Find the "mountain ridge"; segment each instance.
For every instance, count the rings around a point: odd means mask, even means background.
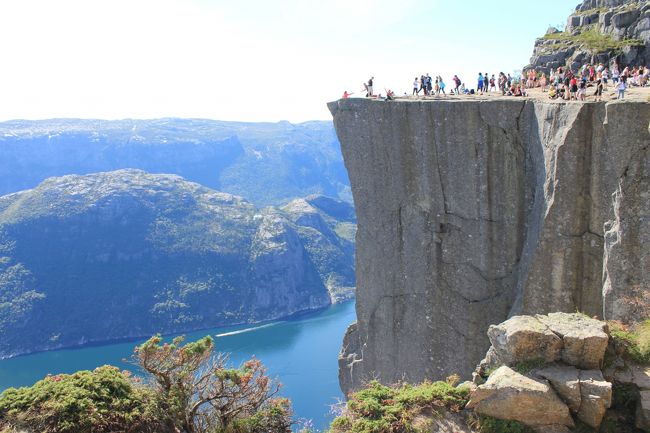
[[[351,201],[349,183],[337,140],[331,122],[315,121],[293,124],[288,122],[264,123],[229,122],[206,119],[161,118],[141,120],[55,119],[32,121],[19,120],[0,122],[0,148],[7,161],[0,169],[0,195],[34,187],[46,178],[71,174],[86,174],[128,168],[142,169],[154,173],[167,173],[176,174],[209,187],[245,197],[259,206],[284,204],[294,198],[316,193]]]

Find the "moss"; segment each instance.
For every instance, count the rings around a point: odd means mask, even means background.
[[[610,334],[617,352],[621,356],[625,359],[632,362],[644,365],[650,365],[650,318],[632,327],[627,326],[619,322],[612,321],[608,322],[610,329]]]
[[[413,424],[414,417],[428,409],[435,413],[440,409],[445,408],[451,411],[457,411],[463,408],[469,399],[470,390],[466,387],[456,388],[446,382],[425,382],[419,385],[402,384],[394,387],[382,385],[377,381],[373,381],[365,388],[351,395],[342,414],[333,421],[330,427],[330,432],[337,433],[391,433],[414,432],[418,430]]]
[[[531,360],[521,361],[513,365],[512,368],[519,373],[524,375],[537,368],[541,367],[547,362],[542,358],[536,358]]]

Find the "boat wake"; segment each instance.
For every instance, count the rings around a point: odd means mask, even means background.
[[[216,335],[217,338],[225,337],[246,333],[256,331],[264,328],[268,328],[276,325],[282,322],[274,322],[255,327],[247,328],[230,332],[222,333]]]

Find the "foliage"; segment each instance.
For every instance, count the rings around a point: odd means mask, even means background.
[[[521,422],[510,420],[504,420],[482,415],[473,415],[470,420],[470,427],[478,432],[483,433],[534,433],[532,428],[521,423]]]
[[[209,335],[194,342],[184,343],[183,337],[177,337],[170,343],[164,343],[159,335],[153,337],[135,349],[134,361],[153,377],[165,411],[176,426],[186,433],[227,432],[241,433],[272,432],[282,433],[289,431],[291,413],[288,402],[272,398],[279,391],[279,385],[270,380],[263,365],[257,359],[251,359],[238,368],[227,368],[225,356],[213,354],[214,342]]]
[[[545,360],[542,358],[535,358],[529,360],[521,361],[514,364],[512,368],[519,373],[524,375],[535,369],[542,367],[545,363]]]
[[[49,376],[30,387],[9,388],[0,395],[0,424],[5,423],[16,429],[27,429],[32,431],[66,433],[104,433],[120,431],[127,432],[162,432],[169,431],[164,424],[164,417],[158,409],[156,397],[151,389],[134,385],[128,374],[112,366],[104,366],[91,371],[80,371],[70,375]]]
[[[372,381],[364,389],[352,394],[342,414],[333,421],[330,428],[331,433],[402,433],[415,431],[413,421],[416,416],[426,410],[436,411],[443,408],[453,411],[461,410],[467,402],[469,397],[469,388],[464,387],[456,388],[445,382],[425,382],[419,385],[403,384],[391,387],[383,385],[377,381]]]
[[[646,319],[645,321],[641,322],[634,326],[630,327],[620,322],[612,321],[608,322],[610,329],[610,333],[617,353],[625,359],[640,364],[650,364],[650,319]]]
[[[619,51],[628,46],[643,45],[643,41],[635,39],[630,39],[616,40],[610,35],[601,33],[596,27],[589,27],[579,33],[575,34],[564,32],[553,33],[545,35],[543,39],[550,40],[555,40],[563,42],[567,44],[574,44],[582,46],[594,54],[611,51]]]
[[[82,371],[69,375],[49,376],[30,387],[11,388],[0,394],[0,432],[28,430],[45,433],[286,433],[291,432],[292,414],[290,400],[274,397],[280,386],[271,381],[261,363],[253,358],[238,368],[228,368],[222,355],[213,353],[214,343],[210,336],[186,344],[181,336],[165,344],[160,337],[156,335],[135,349],[134,359],[143,370],[152,376],[150,381],[134,378],[128,373],[111,366],[100,367],[93,371]]]

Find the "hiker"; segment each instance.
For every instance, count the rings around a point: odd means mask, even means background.
[[[627,80],[621,79],[616,86],[616,91],[617,89],[618,93],[617,99],[624,99],[624,95],[626,88],[626,81]]]
[[[439,92],[441,91],[446,97],[446,94],[445,89],[446,85],[443,80],[441,76],[438,77],[439,87]]]
[[[574,75],[570,80],[569,83],[570,95],[569,100],[577,99],[578,93],[578,86],[577,79]]]
[[[454,75],[453,79],[452,77],[452,81],[453,81],[455,86],[454,91],[455,94],[458,95],[460,94],[460,89],[461,81],[457,75]]]
[[[368,81],[367,86],[367,90],[368,94],[366,96],[372,97],[373,95],[373,85],[374,77],[371,77]]]
[[[580,83],[580,87],[578,91],[578,100],[582,101],[586,101],[586,91],[587,81],[583,78]]]
[[[490,87],[489,91],[491,92],[492,91],[496,92],[496,83],[494,74],[493,73],[489,81]]]
[[[419,96],[419,92],[418,87],[419,84],[418,77],[416,76],[413,83],[413,95]]]
[[[608,81],[609,77],[609,71],[607,67],[605,67],[601,73],[602,83],[603,81],[603,86],[604,90],[607,90]]]
[[[395,99],[395,95],[393,91],[389,89],[385,92],[387,92],[386,100],[388,101],[393,100]]]
[[[554,85],[551,85],[548,91],[548,95],[550,99],[556,99],[557,97],[556,89]]]
[[[427,94],[430,95],[432,94],[432,79],[428,73],[427,73],[425,78],[426,82],[426,84]]]
[[[477,93],[482,93],[483,92],[484,80],[483,76],[481,72],[479,72],[477,88]]]
[[[595,100],[597,101],[597,102],[602,100],[602,95],[604,84],[603,85],[603,80],[602,78],[598,78],[596,82]]]
[[[350,93],[345,90],[343,94],[342,99],[346,99],[350,96],[354,94],[354,92]]]
[[[547,81],[546,74],[544,73],[542,73],[540,80],[540,86],[542,91],[545,92],[547,91]]]

